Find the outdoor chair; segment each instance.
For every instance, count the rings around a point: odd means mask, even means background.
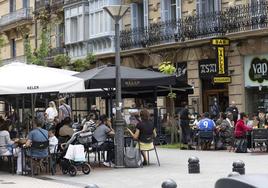
[[[268,141],[268,129],[253,129],[251,135],[251,147],[254,148],[259,145],[260,147],[261,152],[263,149],[263,144],[265,144],[266,150],[267,152],[268,150],[268,145],[267,147]]]
[[[151,151],[155,151],[155,153],[157,160],[158,165],[160,166],[160,163],[157,151],[156,147],[153,140],[153,148],[148,150],[141,150],[140,146],[140,142],[138,140],[139,147],[140,155],[142,155],[141,152],[144,151],[145,151],[145,153],[147,156],[148,162],[148,166],[150,163],[150,159],[149,152]]]
[[[13,152],[13,147],[11,146],[3,145],[5,146],[0,146],[0,151],[2,147],[4,149],[5,149],[9,147],[9,149],[11,152],[11,154],[0,154],[0,161],[3,162],[4,162],[5,158],[7,158],[8,162],[7,164],[9,169],[10,173],[14,174],[15,172],[15,158]],[[2,163],[1,166],[4,166]]]
[[[42,165],[44,165],[46,168],[46,172],[48,172],[48,169],[51,170],[50,167],[50,163],[51,161],[49,153],[49,142],[47,141],[41,142],[37,142],[33,141],[31,147],[27,148],[27,149],[26,153],[29,160],[30,160],[31,176],[32,176],[39,173],[40,170],[40,173],[42,169]],[[37,157],[32,155],[32,152],[35,150],[46,150],[48,151],[48,155],[44,157]],[[37,168],[35,169],[34,168],[34,163],[35,163]],[[37,173],[34,173],[34,169],[36,172]],[[52,173],[53,175],[53,170]]]
[[[203,146],[207,145],[210,146],[214,141],[214,135],[213,131],[199,131],[198,134],[198,147],[202,149],[202,150],[205,149],[211,149]]]

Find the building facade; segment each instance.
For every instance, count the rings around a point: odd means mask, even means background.
[[[121,2],[118,0],[83,0],[79,1],[75,0],[65,0],[64,6],[65,22],[65,41],[66,49],[69,55],[73,60],[85,57],[88,53],[92,53],[97,55],[108,54],[113,55],[114,51],[114,27],[112,19],[103,9],[104,6],[118,4]]]
[[[178,76],[186,72],[187,82],[194,87],[194,93],[188,96],[188,103],[195,108],[196,111],[201,112],[209,111],[216,99],[222,111],[226,109],[232,101],[235,101],[240,111],[253,112],[262,109],[268,112],[268,105],[267,84],[266,80],[267,74],[266,70],[267,64],[267,23],[268,19],[267,14],[268,2],[264,0],[251,0],[235,1],[213,0],[125,0],[124,3],[130,5],[131,9],[123,20],[123,28],[121,31],[122,64],[137,67],[158,67],[163,61],[170,61],[176,66]],[[223,75],[231,78],[231,83],[214,83],[214,77],[219,75],[217,47],[213,46],[210,41],[214,38],[229,38],[230,44],[223,47],[225,51],[225,70]],[[179,106],[182,100],[178,100],[175,105]]]
[[[39,47],[41,41],[40,37],[41,29],[40,19],[38,18],[38,14],[46,9],[51,15],[49,19],[51,19],[50,24],[51,29],[49,34],[50,38],[49,45],[50,52],[49,53],[49,57],[52,57],[58,54],[64,53],[64,33],[63,14],[64,16],[63,8],[64,0],[4,0],[0,2],[0,33],[4,40],[4,45],[1,51],[1,56],[0,58],[4,64],[17,60],[21,62],[25,62],[27,61],[25,53],[24,43],[24,39],[26,32],[32,48],[34,50]]]

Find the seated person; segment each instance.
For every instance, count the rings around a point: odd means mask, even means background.
[[[60,143],[66,142],[69,138],[71,138],[74,132],[74,131],[71,127],[71,122],[72,122],[70,117],[66,117],[63,121],[63,125],[59,130],[59,136]]]
[[[202,132],[212,132],[212,134],[215,128],[215,122],[211,119],[209,117],[209,113],[207,112],[205,112],[203,117],[204,118],[200,120],[197,124],[197,126],[199,131],[198,135],[199,133],[199,138],[201,138],[201,149],[209,149],[211,144],[211,142],[213,138],[213,136],[208,138],[203,135],[202,136]]]
[[[92,113],[90,114],[83,120],[81,124],[82,128],[82,131],[86,132],[87,131],[91,131],[91,127],[96,127],[96,125],[94,119],[94,114]]]
[[[34,142],[49,142],[48,135],[48,131],[44,129],[40,128],[43,126],[43,121],[37,118],[35,118],[33,124],[34,129],[33,130],[29,132],[25,146],[27,147],[31,147]],[[28,155],[35,158],[43,158],[48,156],[48,149],[36,149],[32,148],[28,154]]]
[[[215,122],[211,119],[209,118],[209,114],[210,113],[206,112],[205,111],[203,119],[200,120],[197,124],[198,129],[201,131],[213,131],[215,127]]]
[[[106,115],[101,115],[100,118],[100,124],[97,126],[95,131],[94,132],[93,137],[96,139],[97,143],[95,143],[95,147],[93,144],[93,148],[96,147],[94,148],[98,147],[101,151],[107,151],[107,158],[105,162],[103,164],[106,166],[112,166],[114,161],[114,144],[111,142],[107,141],[108,136],[114,136],[115,133],[113,129],[112,128],[111,123],[108,119]]]
[[[2,121],[0,123],[0,156],[9,156],[13,155],[18,157],[17,160],[17,174],[21,174],[22,172],[21,158],[20,149],[18,148],[15,149],[15,143],[18,142],[18,139],[16,139],[13,141],[11,140],[9,132],[9,128],[10,126],[8,122]]]
[[[34,129],[29,132],[25,146],[26,147],[30,148],[26,153],[26,155],[34,159],[32,168],[34,171],[35,169],[34,174],[38,174],[39,170],[40,172],[43,165],[42,160],[42,159],[48,156],[48,150],[49,144],[48,135],[48,131],[44,129],[42,129],[44,122],[42,119],[35,118],[33,122],[33,127]],[[39,147],[43,146],[42,147],[42,148]]]
[[[224,149],[224,143],[230,143],[232,141],[233,131],[232,126],[228,120],[226,119],[227,117],[225,113],[223,113],[222,116],[222,120],[218,126],[216,128],[216,143],[217,149]]]
[[[251,130],[252,130],[252,128],[247,126],[246,123],[248,119],[248,116],[243,112],[241,113],[240,114],[240,118],[237,122],[235,126],[235,130],[234,133],[236,138],[244,138],[246,137],[246,133]]]

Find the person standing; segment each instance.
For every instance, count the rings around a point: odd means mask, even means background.
[[[58,112],[56,108],[55,102],[54,101],[50,101],[49,103],[49,107],[46,109],[45,114],[45,124],[46,130],[49,130],[54,124],[55,117],[59,116],[58,115]]]
[[[217,101],[217,98],[214,98],[214,100],[213,104],[210,109],[211,120],[212,119],[215,121],[217,121],[217,118],[220,112],[220,108]]]
[[[137,146],[141,151],[144,161],[143,160],[143,165],[148,165],[148,158],[145,152],[154,148],[153,141],[157,134],[156,135],[156,130],[154,126],[152,121],[149,119],[150,115],[147,109],[142,109],[140,113],[141,121],[137,124],[135,133],[133,133],[129,128],[128,130],[133,138],[139,141],[139,143]]]
[[[235,125],[238,119],[238,112],[239,114],[238,109],[235,104],[235,101],[232,101],[230,107],[229,106],[226,110],[227,113],[230,112],[233,114],[233,119]]]
[[[184,108],[180,111],[180,125],[182,133],[182,143],[188,145],[188,148],[188,149],[194,149],[191,146],[191,136],[190,138],[191,131],[189,123],[190,121],[190,116],[188,108],[188,106],[185,102],[184,104]],[[187,148],[183,147],[180,148],[183,149],[187,149]]]
[[[72,112],[71,108],[67,103],[66,105],[65,100],[66,99],[63,98],[59,99],[59,106],[60,104],[59,109],[59,122],[63,122],[63,121],[66,117],[70,117],[68,118],[72,119]]]

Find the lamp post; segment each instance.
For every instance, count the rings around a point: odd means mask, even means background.
[[[124,121],[121,114],[122,101],[121,90],[121,82],[120,61],[120,51],[119,30],[119,22],[121,19],[125,14],[129,8],[129,6],[123,5],[110,5],[103,8],[107,13],[111,16],[115,23],[115,52],[116,78],[116,109],[115,130],[115,163],[116,167],[122,167],[124,166],[123,161],[124,135],[124,131],[123,127],[124,125]]]

